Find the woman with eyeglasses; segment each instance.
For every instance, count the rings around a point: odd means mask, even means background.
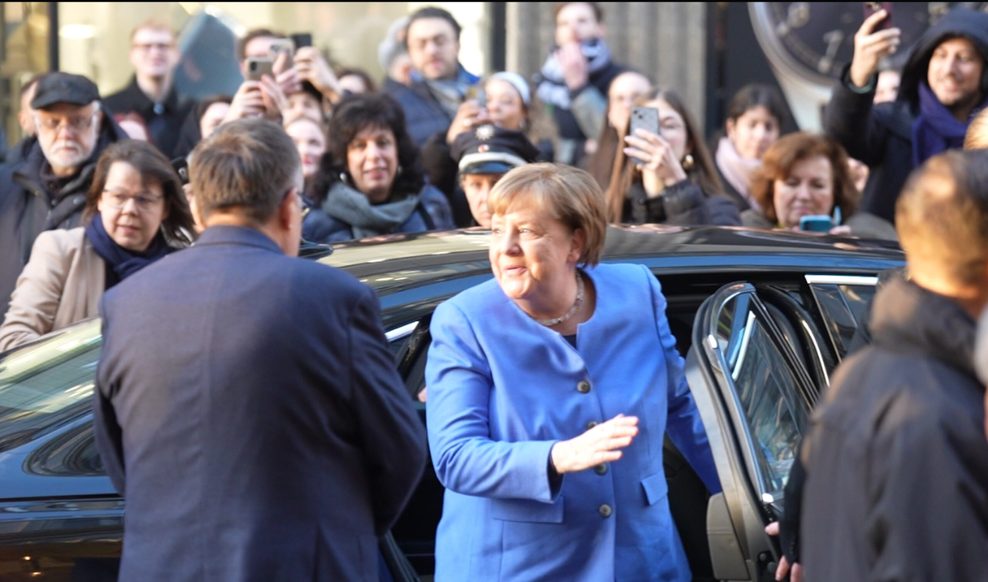
[[[52,230],[41,233],[35,241],[30,259],[19,277],[0,331],[0,351],[10,349],[81,320],[98,315],[98,305],[103,292],[153,262],[190,243],[193,231],[193,220],[178,176],[168,160],[154,146],[142,141],[126,140],[110,145],[99,158],[84,210],[84,226],[66,230]]]

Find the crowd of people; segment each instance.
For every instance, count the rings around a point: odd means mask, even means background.
[[[34,77],[22,88],[19,120],[24,134],[0,169],[0,352],[81,320],[102,314],[105,343],[96,387],[97,440],[106,469],[128,503],[122,580],[197,576],[199,548],[209,544],[211,577],[238,580],[258,571],[289,578],[364,579],[378,576],[377,540],[400,513],[426,462],[426,433],[401,389],[370,289],[337,271],[294,260],[301,240],[320,243],[475,226],[491,229],[492,280],[441,304],[431,322],[427,435],[436,474],[446,490],[436,549],[437,579],[690,579],[690,571],[664,495],[663,440],[668,434],[713,494],[720,489],[704,428],[691,398],[658,281],[645,269],[598,264],[608,224],[722,225],[797,230],[820,218],[829,234],[901,241],[910,276],[881,289],[875,300],[869,345],[839,369],[803,448],[804,513],[783,521],[784,555],[778,574],[817,580],[987,579],[988,564],[977,550],[988,546],[988,443],[978,366],[988,368],[987,346],[975,351],[976,320],[988,303],[988,173],[988,53],[988,14],[957,7],[936,22],[911,48],[900,72],[886,68],[901,43],[901,30],[882,26],[883,9],[865,19],[854,37],[854,51],[823,114],[823,132],[782,133],[788,111],[774,87],[751,83],[731,98],[720,134],[707,144],[687,103],[657,80],[614,61],[606,43],[603,10],[594,2],[557,3],[555,43],[534,81],[510,70],[477,77],[459,62],[461,25],[443,8],[426,6],[395,23],[379,50],[387,76],[380,85],[359,69],[334,68],[320,51],[270,29],[251,30],[237,46],[243,82],[235,93],[194,101],[175,90],[176,34],[158,21],[141,24],[131,34],[132,81],[106,98],[87,77],[58,71]],[[256,513],[222,510],[232,476]],[[273,410],[300,430],[258,430]],[[653,111],[656,126],[635,126],[633,112]],[[621,307],[630,301],[653,309],[644,320]],[[590,506],[562,505],[566,497],[596,500]],[[591,391],[596,399],[592,423],[584,421]]]

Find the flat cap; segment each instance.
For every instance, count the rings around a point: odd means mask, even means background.
[[[31,108],[36,109],[44,109],[60,103],[83,106],[100,99],[98,88],[92,81],[85,76],[61,72],[52,72],[42,77],[38,82],[34,97],[31,102]]]

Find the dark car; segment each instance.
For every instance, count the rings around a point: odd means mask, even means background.
[[[905,258],[897,247],[852,239],[729,228],[674,228],[641,226],[610,229],[603,260],[645,264],[659,277],[668,300],[669,323],[687,362],[688,378],[709,437],[724,492],[709,498],[698,478],[669,444],[666,464],[670,501],[696,580],[772,580],[778,548],[762,529],[783,503],[781,492],[811,410],[862,324],[880,272],[901,267]],[[91,319],[0,357],[0,580],[114,580],[121,548],[124,503],[103,473],[93,439],[90,404],[100,347],[99,322]],[[345,269],[377,291],[387,335],[409,395],[424,417],[424,372],[431,314],[439,302],[490,277],[487,231],[467,230],[346,243],[319,261]],[[441,511],[442,487],[428,469],[405,513],[393,529],[391,565],[399,580],[432,575],[435,531]]]

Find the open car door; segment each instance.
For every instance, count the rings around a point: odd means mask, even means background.
[[[806,371],[755,288],[749,283],[731,283],[721,288],[702,304],[694,321],[692,345],[687,357],[687,379],[706,429],[723,491],[709,498],[707,517],[707,532],[714,575],[719,580],[773,581],[779,552],[777,540],[764,534],[764,528],[782,507],[782,492],[803,435],[816,394]]]

